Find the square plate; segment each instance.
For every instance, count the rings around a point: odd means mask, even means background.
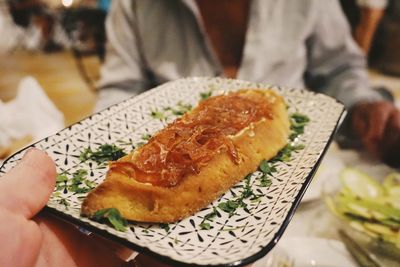
[[[80,169],[88,170],[88,179],[97,184],[103,180],[107,170],[91,161],[82,162],[78,157],[85,148],[95,149],[102,144],[116,144],[129,152],[136,144],[143,142],[142,137],[146,134],[152,134],[174,119],[174,115],[162,120],[152,117],[151,112],[174,106],[180,103],[196,106],[200,99],[200,94],[210,92],[214,95],[243,88],[272,88],[284,97],[289,107],[289,113],[299,112],[308,116],[310,120],[301,136],[297,138],[296,142],[306,147],[294,154],[289,162],[280,162],[276,165],[277,171],[271,176],[272,184],[268,187],[261,187],[258,180],[262,173],[258,171],[249,178],[252,190],[263,196],[257,201],[248,201],[247,209],[239,208],[232,217],[222,211],[210,224],[212,229],[204,230],[199,226],[203,220],[218,204],[241,194],[244,189],[245,181],[240,182],[206,208],[190,217],[169,225],[169,230],[157,224],[130,223],[127,232],[120,232],[111,227],[80,216],[80,207],[86,193],[76,193],[65,190],[55,190],[45,209],[66,220],[121,243],[139,252],[145,253],[173,265],[218,266],[239,266],[253,262],[263,256],[272,249],[286,228],[309,184],[330,142],[339,123],[344,118],[344,106],[332,98],[305,90],[286,88],[244,81],[219,78],[188,78],[167,83],[101,111],[33,145],[47,152],[55,162],[59,173],[65,172],[72,173]],[[8,159],[0,169],[0,173],[4,173],[11,169],[23,155],[23,150]]]

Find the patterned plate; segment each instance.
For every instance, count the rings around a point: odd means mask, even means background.
[[[46,209],[66,220],[121,243],[135,250],[157,258],[174,266],[192,264],[196,266],[240,266],[253,262],[271,250],[283,233],[308,186],[321,160],[344,113],[343,105],[330,97],[303,90],[278,87],[244,81],[218,78],[190,78],[170,82],[113,106],[65,129],[33,145],[47,152],[55,161],[59,173],[73,173],[82,169],[87,171],[87,183],[76,185],[83,190],[70,190],[69,185],[75,181],[60,181],[48,204]],[[105,178],[106,168],[92,161],[81,162],[79,155],[87,148],[95,149],[104,144],[115,144],[129,152],[137,144],[144,141],[146,135],[151,134],[162,128],[184,109],[187,104],[196,106],[200,99],[210,93],[214,95],[242,88],[272,88],[286,98],[290,113],[298,112],[307,115],[310,119],[303,134],[294,141],[299,144],[303,144],[305,148],[294,153],[289,161],[275,163],[276,171],[269,178],[272,183],[267,186],[260,184],[261,171],[257,171],[245,181],[239,183],[206,208],[190,217],[167,226],[156,224],[130,223],[126,232],[117,231],[113,227],[90,220],[80,216],[80,206],[89,188],[101,182]],[[258,198],[244,199],[247,208],[238,208],[233,215],[219,209],[218,205],[237,198],[249,185]],[[25,152],[20,151],[7,160],[0,170],[0,174],[10,170]],[[217,216],[211,220],[204,220],[212,211],[218,209]],[[200,225],[205,222],[207,227]]]

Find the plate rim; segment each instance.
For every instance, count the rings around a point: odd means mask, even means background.
[[[56,133],[35,142],[24,148],[23,148],[9,156],[0,167],[0,173],[2,172],[5,165],[15,156],[33,147],[44,140],[76,125],[80,124],[84,121],[104,112],[133,98],[149,94],[153,91],[172,83],[190,81],[194,82],[215,80],[228,81],[233,81],[251,83],[265,87],[278,88],[298,90],[302,90],[315,95],[321,95],[330,99],[341,105],[341,109],[340,114],[335,122],[335,125],[318,159],[306,177],[287,214],[279,228],[272,239],[257,252],[246,258],[228,263],[224,264],[209,265],[202,265],[194,263],[186,263],[158,253],[151,250],[147,247],[141,246],[121,237],[115,235],[79,219],[75,218],[71,215],[62,212],[47,205],[40,211],[56,217],[68,223],[71,223],[84,229],[113,241],[121,244],[136,251],[153,257],[162,262],[173,266],[192,267],[202,267],[206,266],[219,267],[238,267],[253,263],[266,255],[278,242],[282,235],[285,231],[295,213],[321,162],[329,148],[339,127],[343,122],[347,114],[345,106],[338,100],[330,96],[309,90],[298,88],[274,85],[270,85],[265,83],[247,81],[247,80],[218,77],[188,77],[167,82],[150,89],[140,94],[132,96],[92,114],[60,130]]]

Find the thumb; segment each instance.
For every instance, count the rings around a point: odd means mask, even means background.
[[[46,204],[54,188],[56,172],[55,165],[51,158],[41,151],[36,149],[30,149],[25,155],[18,165],[2,177],[0,177],[0,207],[7,209],[11,212],[20,214],[29,219],[36,215]]]

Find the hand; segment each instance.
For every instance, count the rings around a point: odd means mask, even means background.
[[[365,148],[374,155],[392,166],[400,166],[400,113],[393,104],[389,102],[381,101],[382,102],[361,103],[357,105],[352,109],[351,118],[353,132],[360,138]]]
[[[98,238],[84,235],[74,226],[47,215],[38,213],[45,205],[54,188],[56,172],[54,163],[46,154],[33,148],[27,153],[19,164],[7,174],[0,178],[0,266],[129,266],[115,255],[116,246]]]

